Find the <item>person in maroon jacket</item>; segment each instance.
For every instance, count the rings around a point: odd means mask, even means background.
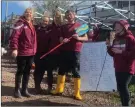
[[[116,21],[114,24],[115,35],[115,39],[113,41],[111,46],[111,42],[110,42],[112,37],[110,37],[110,40],[107,39],[106,44],[107,42],[108,53],[113,57],[114,61],[115,73],[117,85],[117,88],[120,95],[122,106],[130,106],[130,94],[128,88],[128,86],[132,77],[135,73],[135,38],[131,32],[131,31],[128,30],[129,25],[127,21],[125,20],[119,20],[121,21]],[[112,34],[114,33],[111,33],[111,36],[114,36]]]
[[[74,90],[75,88],[74,94],[74,98],[78,100],[82,100],[82,98],[80,94],[80,76],[79,72],[80,64],[80,53],[82,46],[82,41],[84,41],[88,40],[87,34],[85,34],[81,37],[80,37],[75,33],[75,29],[81,26],[79,22],[75,22],[75,12],[71,10],[68,10],[65,12],[65,16],[68,21],[67,24],[63,25],[62,28],[62,37],[60,39],[61,42],[65,43],[61,48],[61,62],[58,74],[56,90],[54,90],[50,93],[54,94],[54,95],[63,93],[64,89],[65,79],[65,73],[69,71],[72,71],[74,79]],[[71,37],[72,36],[74,37],[70,40],[67,38]]]
[[[12,56],[16,58],[17,60],[17,71],[15,77],[15,89],[14,96],[20,99],[21,95],[28,97],[32,96],[31,95],[28,91],[27,89],[28,85],[29,78],[31,66],[32,64],[33,56],[35,55],[37,46],[36,41],[36,33],[32,23],[32,19],[33,15],[32,14],[32,10],[31,8],[27,8],[24,13],[24,14],[16,23],[10,38],[10,47],[12,51]],[[23,75],[22,84],[22,89],[20,93],[20,89],[21,79]]]
[[[44,59],[40,59],[41,56],[47,52],[48,52],[49,48],[49,31],[50,33],[49,27],[49,23],[50,19],[49,16],[44,16],[42,19],[42,23],[38,25],[35,25],[35,27],[37,35],[37,52],[34,58],[35,66],[34,76],[35,88],[37,94],[43,93],[42,92],[42,90],[40,86],[42,80],[45,72],[46,69],[47,71],[48,65],[48,56],[43,58]],[[51,86],[50,85],[48,80],[48,88],[50,89]],[[48,73],[47,72],[48,76],[50,76],[50,74]],[[50,78],[52,77],[50,77],[48,77]]]
[[[50,24],[50,28],[51,30],[49,34],[50,38],[49,46],[49,50],[53,49],[54,47],[60,44],[61,31],[61,27],[63,22],[63,18],[60,10],[55,10],[54,15],[53,21],[51,25]],[[49,84],[50,88],[49,86],[50,89],[47,91],[50,93],[52,89],[53,79],[53,71],[56,70],[56,72],[59,67],[60,59],[60,48],[59,48],[49,54],[48,57],[48,79],[50,86]]]

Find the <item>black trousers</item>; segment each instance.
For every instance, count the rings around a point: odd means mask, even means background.
[[[41,59],[40,58],[42,54],[36,54],[34,58],[35,66],[34,76],[35,88],[39,89],[40,87],[41,82],[43,78],[45,71],[47,71],[48,65],[48,57],[47,56]]]
[[[129,84],[132,78],[132,75],[127,72],[118,72],[116,71],[115,73],[117,85],[117,87],[121,100],[122,106],[130,106],[131,105],[130,102],[131,104],[130,99],[130,93],[128,87]]]
[[[58,74],[61,75],[66,75],[64,74],[70,71],[72,72],[74,78],[80,78],[80,73],[79,75],[80,67],[80,52],[70,51],[63,51],[65,52],[61,52],[61,58],[59,72]]]
[[[21,80],[21,79],[23,75],[22,84],[22,89],[24,89],[24,91],[27,87],[29,79],[31,67],[33,58],[33,56],[17,56],[17,65],[16,80],[17,84],[19,82],[20,84]]]
[[[59,67],[60,59],[60,55],[58,54],[52,54],[48,55],[48,71],[47,71],[49,79],[48,77],[48,81],[50,84],[53,83],[53,71],[57,71]]]

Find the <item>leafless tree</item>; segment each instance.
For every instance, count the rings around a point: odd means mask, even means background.
[[[67,9],[70,7],[71,1],[67,0],[49,0],[47,1],[36,1],[32,2],[35,9],[35,11],[40,12],[38,13],[44,14],[45,12],[49,12],[50,15],[53,15],[54,9],[55,11],[58,6],[62,8]]]

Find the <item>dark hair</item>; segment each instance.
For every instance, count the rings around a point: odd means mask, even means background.
[[[66,11],[65,14],[67,14],[71,12],[71,13],[75,13],[75,11],[70,9]]]

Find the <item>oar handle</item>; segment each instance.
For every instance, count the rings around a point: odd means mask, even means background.
[[[39,58],[41,59],[49,54],[58,48],[65,43],[62,43],[64,42],[61,43],[46,53],[42,56]],[[69,39],[68,37],[69,40],[72,39],[72,35]]]

